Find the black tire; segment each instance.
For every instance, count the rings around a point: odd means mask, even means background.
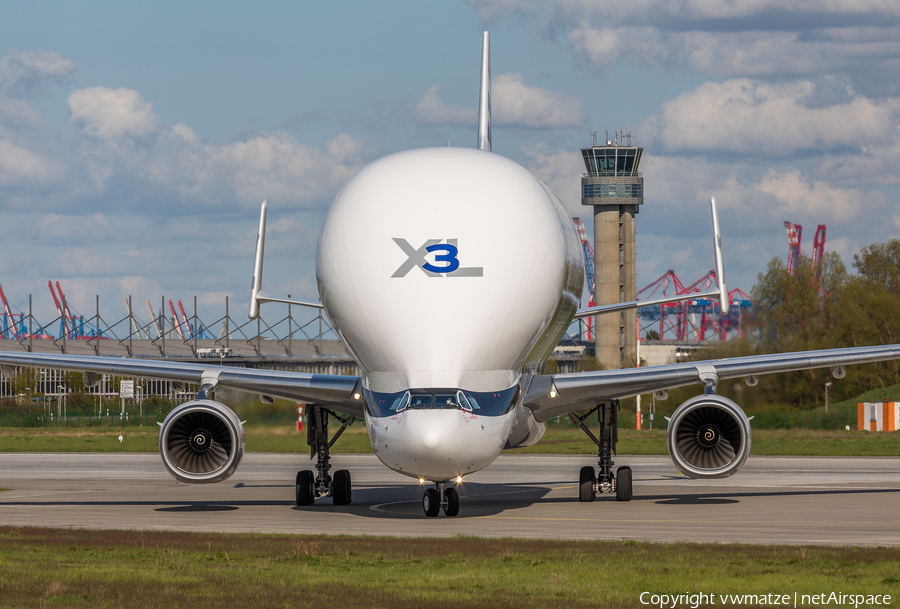
[[[446,498],[446,504],[443,508],[445,515],[449,517],[453,517],[458,516],[460,504],[458,491],[453,487],[445,489],[444,494]]]
[[[581,467],[579,479],[579,500],[582,502],[591,502],[595,500],[594,486],[595,480],[595,473],[593,467],[589,466]]]
[[[315,482],[314,477],[312,472],[308,470],[302,470],[297,473],[296,480],[296,505],[303,506],[312,505],[315,500],[315,492],[314,494]]]
[[[333,480],[333,501],[334,505],[346,505],[350,504],[352,499],[351,492],[351,476],[349,470],[339,470],[335,472]]]
[[[440,504],[441,502],[440,495],[436,489],[430,488],[425,491],[423,498],[423,507],[426,517],[436,517],[439,513],[441,508]]]
[[[629,501],[633,499],[632,480],[632,471],[630,467],[624,466],[617,469],[616,476],[616,501]]]

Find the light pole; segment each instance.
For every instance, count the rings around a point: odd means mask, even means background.
[[[829,396],[829,389],[832,385],[832,383],[830,382],[826,382],[825,385],[825,410],[826,414],[828,412]]]

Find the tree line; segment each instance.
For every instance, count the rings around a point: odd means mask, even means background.
[[[751,293],[754,303],[754,314],[747,325],[747,337],[722,342],[697,355],[699,359],[900,343],[900,240],[893,239],[888,242],[869,245],[854,256],[853,273],[849,272],[838,255],[832,252],[824,254],[818,274],[808,258],[801,259],[793,276],[781,258],[775,257],[768,264],[765,272],[759,274]],[[737,383],[723,383],[723,391],[748,406],[790,406],[798,408],[822,405],[827,383],[831,383],[829,397],[832,402],[848,399],[868,390],[900,383],[900,362],[890,362],[846,367],[846,378],[833,379],[830,369],[804,371],[762,376],[755,388],[743,387],[735,391]]]

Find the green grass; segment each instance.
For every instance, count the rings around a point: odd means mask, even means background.
[[[801,547],[693,544],[457,538],[437,539],[302,536],[168,532],[99,531],[0,527],[0,607],[38,607],[70,604],[88,607],[190,607],[194,609],[230,607],[341,607],[428,608],[636,607],[642,592],[677,594],[817,594],[834,591],[852,594],[891,594],[896,601],[900,548]]]
[[[158,426],[149,427],[103,428],[6,428],[0,429],[0,452],[158,452]],[[751,455],[863,456],[900,456],[900,432],[882,433],[836,430],[787,429],[753,430]],[[256,452],[294,453],[308,451],[305,433],[297,433],[295,428],[286,426],[256,427],[245,429],[246,450]],[[540,443],[531,447],[509,451],[504,454],[595,454],[596,448],[580,429],[550,427]],[[665,430],[649,430],[619,430],[619,455],[667,455]],[[371,446],[362,425],[354,425],[345,432],[332,449],[336,453],[372,453]],[[123,441],[117,439],[121,433]]]

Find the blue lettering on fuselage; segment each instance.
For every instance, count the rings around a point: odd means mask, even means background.
[[[404,238],[393,238],[393,240],[407,256],[407,260],[402,263],[393,274],[392,278],[403,278],[415,267],[419,267],[428,277],[483,277],[483,267],[460,267],[459,250],[456,239],[445,239],[446,243],[442,243],[440,239],[429,239],[419,248],[412,247]],[[426,256],[437,252],[445,252],[435,255],[435,263],[445,263],[442,265],[432,264],[426,260]]]

